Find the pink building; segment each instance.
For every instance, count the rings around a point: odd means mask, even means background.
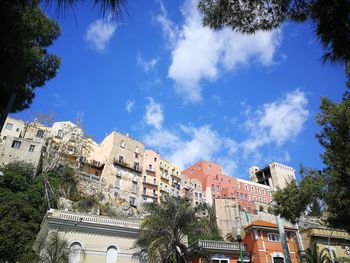
[[[221,166],[217,164],[207,161],[201,161],[181,172],[182,174],[187,176],[190,178],[199,180],[202,185],[202,189],[206,194],[206,202],[212,205],[214,198],[236,198],[239,209],[246,209],[250,212],[253,212],[256,208],[256,204],[270,203],[272,201],[272,197],[269,186],[264,185],[226,175],[223,174]]]

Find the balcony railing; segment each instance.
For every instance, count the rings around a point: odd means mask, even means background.
[[[123,160],[121,160],[118,158],[114,158],[114,164],[116,164],[131,170],[135,171],[139,173],[142,171],[142,167],[139,165],[131,165]]]
[[[198,240],[195,244],[191,245],[194,246],[200,247],[207,250],[227,251],[234,251],[239,252],[240,248],[239,247],[239,243],[237,242],[228,242],[220,241],[202,240]],[[246,249],[244,245],[242,243],[241,245],[242,251],[246,251]]]
[[[140,227],[140,223],[121,220],[118,220],[105,217],[89,215],[75,214],[77,213],[67,212],[62,212],[59,214],[59,218],[62,219],[80,222],[84,222],[100,224],[115,226],[132,228],[137,229],[141,228]]]
[[[169,178],[168,174],[162,173],[161,177],[164,179],[169,180]]]
[[[158,185],[156,180],[155,182],[151,180],[143,180],[144,185],[145,184],[148,184],[153,186],[157,186]]]
[[[150,167],[146,167],[146,171],[154,173],[156,172],[155,169],[156,168]]]
[[[82,179],[92,180],[97,181],[99,182],[101,177],[99,176],[97,176],[93,174],[88,173],[84,171],[79,171],[79,174]]]

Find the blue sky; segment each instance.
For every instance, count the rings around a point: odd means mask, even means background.
[[[288,23],[271,32],[260,32],[251,36],[237,34],[228,29],[215,32],[202,26],[195,0],[175,1],[166,0],[144,1],[129,1],[128,14],[119,26],[112,18],[103,18],[90,6],[77,6],[75,16],[68,12],[67,17],[57,19],[62,27],[62,35],[49,50],[62,58],[62,64],[56,78],[47,83],[45,87],[37,90],[37,94],[31,108],[15,116],[27,119],[35,112],[53,112],[57,120],[74,120],[78,112],[82,112],[85,131],[98,142],[115,128],[145,142],[147,148],[153,149],[183,168],[203,159],[214,161],[222,165],[228,175],[248,179],[248,168],[252,165],[262,166],[271,161],[281,162],[292,166],[298,170],[300,164],[321,169],[322,165],[319,155],[322,151],[314,135],[318,130],[315,119],[319,106],[321,96],[327,96],[338,101],[344,89],[345,77],[342,69],[319,63],[322,51],[318,41],[314,38],[312,25]]]

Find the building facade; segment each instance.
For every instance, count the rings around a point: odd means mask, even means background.
[[[138,251],[133,248],[134,243],[138,235],[140,226],[140,222],[113,219],[106,217],[81,214],[51,209],[45,216],[33,247],[36,252],[40,255],[41,244],[45,243],[54,231],[58,233],[61,238],[67,241],[69,253],[69,263],[108,263],[123,262],[127,263],[138,262],[140,261],[134,257]]]
[[[262,184],[270,187],[272,191],[276,191],[278,188],[281,189],[285,187],[287,183],[293,180],[296,180],[294,168],[276,162],[272,162],[265,167],[260,169],[259,167],[255,166],[250,167],[249,171],[250,173],[251,180],[256,183]]]
[[[223,174],[221,165],[206,161],[202,161],[182,171],[182,174],[192,179],[196,179],[201,182],[202,188],[206,195],[206,203],[213,204],[213,200],[219,198],[229,198],[236,199],[238,208],[241,210],[245,209],[249,212],[253,212],[257,209],[256,202],[264,204],[269,204],[272,199],[272,195],[269,186],[268,186],[229,176]]]
[[[282,246],[278,229],[277,225],[273,223],[265,221],[259,220],[253,222],[249,225],[244,228],[246,233],[245,237],[242,242],[246,245],[247,251],[250,256],[252,262],[257,263],[281,263],[285,262]],[[296,231],[296,229],[290,227],[284,226],[287,238],[287,242],[291,260],[292,263],[296,263],[298,262],[296,245],[293,239],[293,235]]]

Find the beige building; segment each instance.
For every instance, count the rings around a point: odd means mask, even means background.
[[[202,185],[200,180],[190,178],[184,175],[181,176],[183,176],[181,186],[182,184],[182,187],[181,196],[185,196],[191,199],[192,201],[192,205],[194,206],[198,205],[202,203],[206,203],[206,198],[205,191],[202,190]]]
[[[253,182],[270,186],[271,190],[273,191],[277,190],[277,187],[281,189],[285,187],[287,183],[291,181],[296,179],[295,172],[294,168],[276,162],[272,162],[265,167],[261,169],[256,166],[252,166],[249,170],[251,179]]]
[[[80,214],[52,209],[46,213],[39,232],[33,247],[36,252],[40,254],[40,245],[46,242],[51,232],[57,231],[60,236],[67,241],[70,253],[69,258],[69,263],[110,263],[121,262],[125,263],[140,262],[134,256],[138,251],[132,247],[138,235],[141,222],[111,219],[107,217]]]
[[[142,195],[143,201],[149,202],[154,201],[160,202],[165,199],[163,197],[166,195],[178,197],[182,196],[182,187],[181,174],[180,170],[176,165],[172,164],[160,156],[159,154],[152,150],[145,150],[143,164],[142,185],[143,183]]]
[[[100,144],[92,143],[91,150],[81,169],[81,176],[89,177],[107,184],[111,189],[112,187],[115,196],[127,200],[133,206],[137,206],[141,201],[141,183],[142,164],[144,156],[144,144],[126,135],[114,131],[104,138],[104,139]]]
[[[46,136],[49,132],[48,128],[43,126],[38,123],[30,123],[20,120],[8,117],[2,130],[0,136],[0,165],[5,165],[11,162],[16,161],[23,161],[32,164],[36,172],[39,167],[41,162],[42,150],[46,143]]]
[[[331,229],[323,227],[310,227],[300,231],[300,235],[302,240],[303,248],[305,250],[309,248],[312,249],[315,243],[319,250],[326,249],[331,251],[330,256],[333,263],[335,259],[346,258],[350,261],[350,235],[346,231],[342,230]]]

